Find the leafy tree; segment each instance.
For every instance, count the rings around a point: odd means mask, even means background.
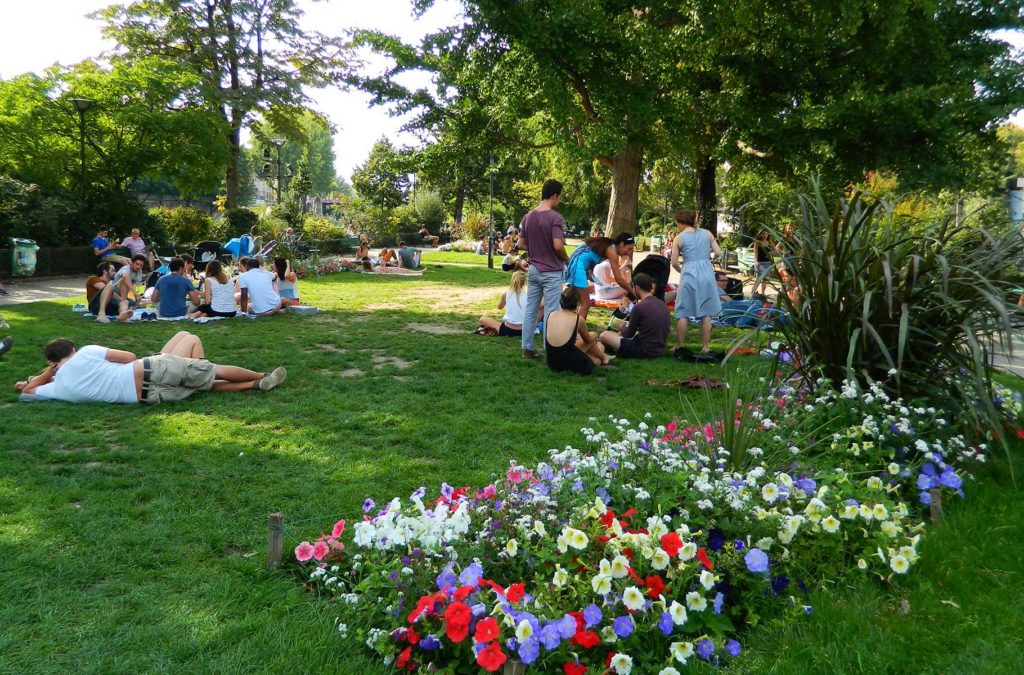
[[[345,52],[339,40],[313,31],[305,31],[299,26],[302,13],[295,0],[138,0],[125,5],[113,5],[93,15],[105,21],[104,35],[118,43],[117,61],[134,63],[155,55],[176,61],[196,77],[196,85],[181,93],[184,101],[215,113],[221,118],[230,152],[225,179],[227,209],[238,207],[242,128],[258,112],[277,122],[293,121],[309,102],[303,86],[324,86],[335,80]]]
[[[409,186],[407,157],[398,152],[387,138],[381,138],[374,145],[367,160],[353,172],[352,181],[354,188],[361,197],[371,204],[382,210],[392,209],[404,203]]]
[[[446,212],[443,200],[435,192],[426,192],[418,195],[415,204],[415,212],[418,220],[432,232],[436,233],[438,229],[446,222]]]
[[[257,171],[262,170],[262,154],[264,150],[270,151],[273,157],[277,158],[277,149],[270,141],[276,138],[282,138],[286,141],[281,149],[281,161],[296,168],[305,163],[309,184],[304,194],[322,196],[328,194],[335,187],[335,160],[333,128],[326,118],[308,111],[304,111],[294,118],[285,120],[278,118],[256,120],[252,125],[253,137],[253,149],[259,159]]]

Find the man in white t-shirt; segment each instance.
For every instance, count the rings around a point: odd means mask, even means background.
[[[19,392],[40,398],[70,402],[137,403],[143,402],[151,404],[184,399],[197,391],[235,392],[249,390],[268,391],[284,381],[286,376],[285,368],[278,368],[268,374],[233,366],[215,364],[205,359],[205,350],[199,338],[188,332],[178,332],[156,355],[139,359],[134,353],[93,345],[77,350],[73,341],[63,338],[50,341],[43,352],[49,364],[40,374],[14,385]]]
[[[261,269],[259,258],[243,258],[238,262],[244,271],[238,278],[240,293],[239,305],[243,312],[260,315],[270,315],[282,309],[282,301],[278,292],[274,287],[274,274],[266,270]]]

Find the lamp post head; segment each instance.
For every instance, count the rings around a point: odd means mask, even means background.
[[[89,99],[79,98],[75,98],[70,100],[78,112],[83,114],[94,105],[94,101]]]
[[[271,139],[271,143],[277,148],[280,149],[285,143],[285,139],[281,138],[273,138],[275,139]]]

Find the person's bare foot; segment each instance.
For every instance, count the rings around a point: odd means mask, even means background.
[[[710,351],[708,346],[703,346],[701,350],[701,353],[705,354],[710,352],[708,351]]]
[[[603,366],[607,366],[617,357],[614,355],[606,355],[603,360],[602,363]]]

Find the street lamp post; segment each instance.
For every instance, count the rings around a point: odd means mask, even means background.
[[[276,202],[279,206],[283,200],[283,181],[285,177],[285,167],[281,157],[281,148],[285,143],[285,139],[281,138],[275,138],[270,140],[271,144],[275,146],[277,152],[276,159],[272,158],[269,149],[264,149],[263,154],[264,165],[263,169],[264,177],[269,179],[273,175],[271,171],[273,165],[276,165]],[[288,177],[291,175],[291,169],[289,165]]]
[[[488,169],[489,177],[489,231],[488,254],[488,260],[487,264],[489,268],[493,269],[494,265],[493,260],[493,251],[495,238],[494,235],[493,196],[493,170],[494,158],[492,153],[489,158],[489,165]]]
[[[70,99],[79,114],[80,122],[80,187],[83,201],[86,193],[86,158],[85,154],[86,150],[85,127],[85,113],[93,106],[94,102],[89,99],[79,98]]]

